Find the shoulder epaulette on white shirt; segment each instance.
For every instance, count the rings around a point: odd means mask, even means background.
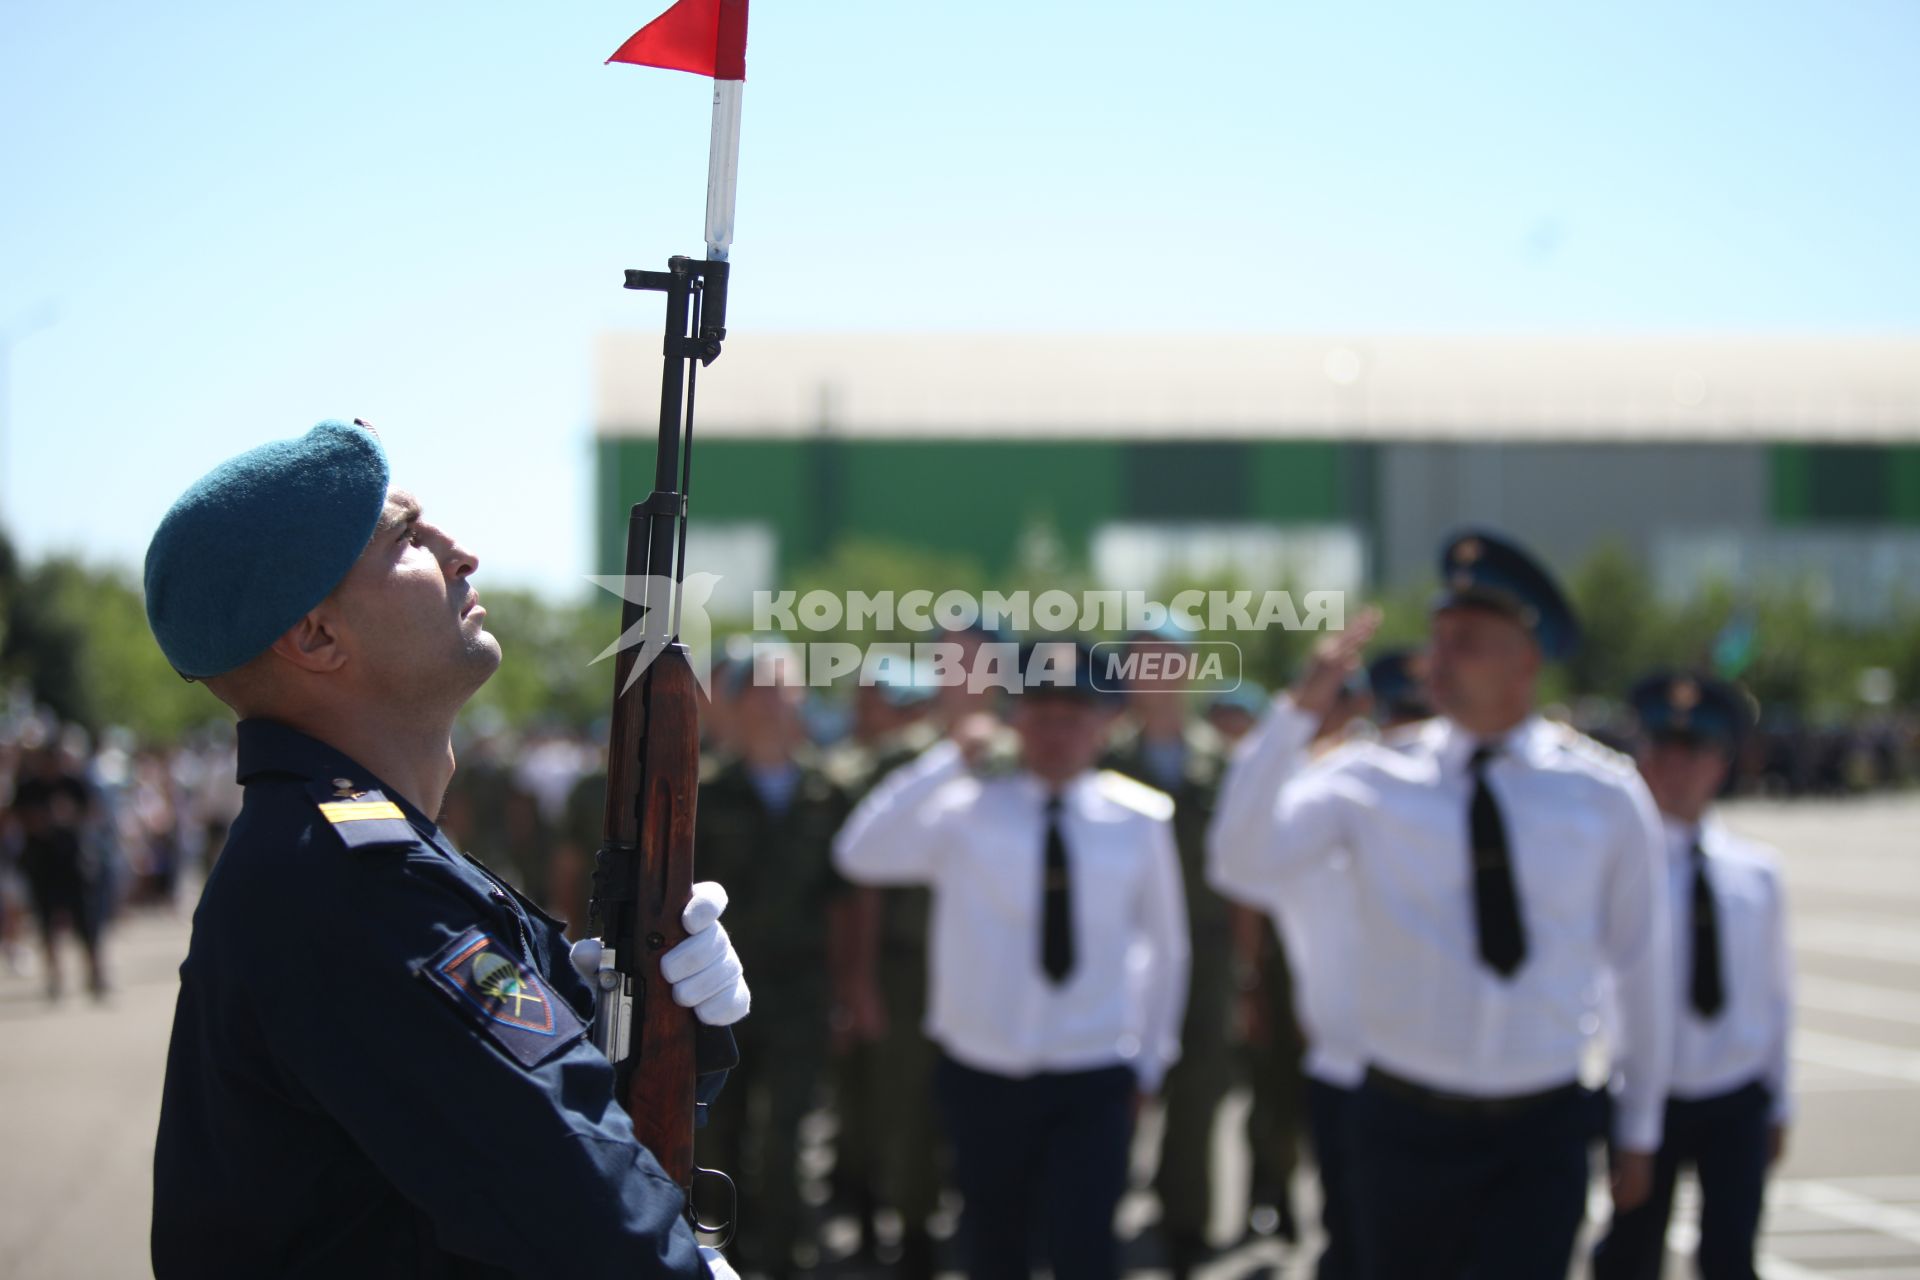
[[[1419,720],[1382,731],[1377,738],[1378,745],[1401,754],[1409,753],[1423,741],[1432,720]]]
[[[1609,771],[1633,774],[1637,774],[1637,765],[1631,756],[1608,746],[1562,722],[1547,721],[1557,746],[1569,755]]]
[[[1170,819],[1174,810],[1174,801],[1166,793],[1112,770],[1101,770],[1097,775],[1097,788],[1103,797],[1123,807],[1160,820]]]

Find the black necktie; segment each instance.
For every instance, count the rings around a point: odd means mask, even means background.
[[[1689,850],[1692,878],[1692,966],[1689,997],[1693,1008],[1702,1018],[1711,1019],[1720,1014],[1725,1002],[1716,900],[1707,873],[1705,853],[1696,839]]]
[[[1044,861],[1042,910],[1043,926],[1041,952],[1042,966],[1049,979],[1056,984],[1063,982],[1071,972],[1075,960],[1071,913],[1071,886],[1067,850],[1060,828],[1061,798],[1056,794],[1049,797],[1046,808],[1047,824]]]
[[[1525,959],[1526,943],[1511,863],[1505,823],[1498,804],[1485,779],[1485,769],[1495,750],[1483,745],[1475,750],[1470,763],[1474,781],[1470,810],[1474,911],[1481,958],[1502,977],[1511,976]]]

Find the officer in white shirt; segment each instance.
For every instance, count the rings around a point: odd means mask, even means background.
[[[1343,851],[1279,885],[1268,900],[1247,903],[1271,915],[1286,946],[1296,1013],[1308,1046],[1303,1063],[1308,1121],[1321,1191],[1321,1220],[1325,1242],[1315,1267],[1315,1280],[1349,1280],[1358,1274],[1348,1127],[1353,1101],[1367,1070],[1353,983],[1362,952],[1358,903],[1348,856]],[[1285,731],[1286,716],[1268,716],[1244,740],[1223,787],[1212,835],[1214,840],[1263,840],[1270,826],[1275,795],[1301,766],[1300,751]],[[1367,664],[1366,685],[1382,737],[1394,738],[1431,716],[1420,675],[1425,660],[1410,650],[1394,650]],[[1370,609],[1317,648],[1302,679],[1304,685],[1347,682],[1380,618]],[[1323,722],[1310,752],[1336,749],[1347,726],[1336,713]]]
[[[1467,1276],[1532,1280],[1566,1273],[1584,1208],[1590,1144],[1603,1128],[1601,1099],[1580,1085],[1580,1068],[1599,1026],[1602,980],[1611,973],[1628,1041],[1615,1117],[1615,1201],[1623,1210],[1643,1201],[1649,1190],[1672,1057],[1671,948],[1658,814],[1629,760],[1533,713],[1539,669],[1573,648],[1578,624],[1554,581],[1518,546],[1483,530],[1450,537],[1442,546],[1443,590],[1429,619],[1428,693],[1440,717],[1391,741],[1350,744],[1286,776],[1260,839],[1221,832],[1212,849],[1214,878],[1224,891],[1254,900],[1346,853],[1362,923],[1352,979],[1368,1071],[1354,1099],[1348,1134],[1362,1275],[1391,1280]],[[1339,687],[1328,680],[1302,681],[1276,708],[1271,732],[1300,750],[1313,738]]]
[[[1671,994],[1678,1012],[1673,1071],[1651,1196],[1637,1208],[1617,1215],[1594,1255],[1595,1280],[1658,1280],[1676,1178],[1686,1164],[1696,1168],[1702,1202],[1697,1263],[1703,1280],[1753,1280],[1755,1247],[1768,1168],[1780,1156],[1791,1111],[1788,1070],[1792,1014],[1791,970],[1781,878],[1774,850],[1732,836],[1709,812],[1754,721],[1753,703],[1740,687],[1698,673],[1657,673],[1637,683],[1629,698],[1642,727],[1639,767],[1663,816],[1677,967]]]
[[[1104,1280],[1120,1273],[1112,1218],[1126,1184],[1129,1143],[1139,1100],[1155,1091],[1178,1054],[1188,963],[1187,921],[1167,795],[1114,773],[1095,770],[1116,703],[1096,685],[1092,650],[1074,642],[1046,640],[1021,652],[1022,689],[1010,702],[1010,722],[1020,742],[1020,769],[997,776],[979,776],[968,766],[984,732],[970,723],[883,782],[857,807],[836,842],[836,862],[848,879],[877,884],[926,883],[933,894],[928,1034],[943,1053],[935,1081],[953,1142],[972,1277],[999,1280],[1027,1274],[1035,1237],[1043,1235],[1057,1280]]]

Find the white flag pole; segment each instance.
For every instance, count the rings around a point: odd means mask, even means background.
[[[726,261],[733,238],[735,211],[741,106],[744,81],[715,79],[705,226],[708,259]]]

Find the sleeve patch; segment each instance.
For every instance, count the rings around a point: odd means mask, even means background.
[[[511,948],[504,946],[483,930],[474,927],[459,935],[428,962],[422,972],[432,986],[479,1026],[480,1030],[525,1067],[533,1067],[585,1032],[577,1015]]]

